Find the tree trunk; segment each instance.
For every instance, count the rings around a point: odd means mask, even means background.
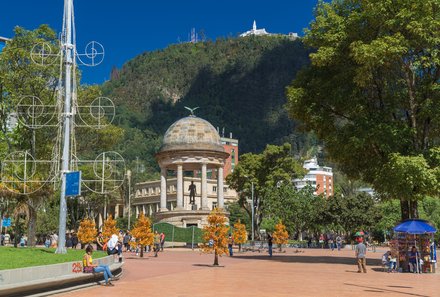
[[[410,214],[409,201],[404,200],[400,200],[401,212],[401,217],[402,221],[410,218]]]
[[[215,252],[214,264],[212,265],[217,266],[219,265],[218,260],[218,255],[216,251]]]
[[[142,245],[141,245],[140,257],[143,258],[144,252],[143,254],[144,250],[144,246]]]
[[[239,248],[239,252],[241,252],[241,243],[238,244]]]
[[[299,230],[298,233],[298,240],[301,241],[303,240],[303,235],[301,230]]]
[[[36,211],[33,210],[35,209],[30,209],[29,213],[28,232],[28,244],[26,244],[30,247],[34,247],[36,244],[35,240],[36,228],[36,224],[37,216]]]
[[[20,233],[18,229],[19,229],[19,217],[17,214],[17,217],[15,219],[15,223],[14,234],[13,232],[14,236],[14,239],[13,244],[14,242],[14,247],[17,248],[18,246],[18,242],[20,237],[21,237]]]
[[[280,244],[278,245],[279,249],[279,252],[282,252],[282,244]]]
[[[410,201],[409,204],[409,210],[410,218],[417,218],[419,217],[418,208],[418,201]]]

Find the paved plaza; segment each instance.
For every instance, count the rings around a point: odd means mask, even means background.
[[[385,250],[379,250],[375,253],[368,252],[368,273],[357,273],[352,250],[335,251],[316,249],[303,249],[298,252],[294,249],[287,249],[286,253],[275,253],[271,259],[264,253],[253,252],[237,253],[232,257],[222,256],[219,261],[222,267],[212,267],[213,256],[190,250],[166,250],[155,259],[150,253],[143,259],[130,254],[126,254],[124,269],[121,280],[114,282],[114,287],[96,286],[56,296],[125,296],[177,296],[181,297],[192,296],[315,296],[428,296],[433,297],[440,296],[440,274],[387,273],[382,270],[380,260]]]

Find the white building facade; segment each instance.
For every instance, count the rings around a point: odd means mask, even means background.
[[[301,179],[295,179],[293,180],[295,187],[299,190],[309,185],[315,189],[314,194],[317,195],[323,195],[327,198],[334,195],[334,182],[332,168],[324,166],[319,166],[318,162],[316,157],[305,161],[303,167],[303,168],[307,170],[307,174]]]

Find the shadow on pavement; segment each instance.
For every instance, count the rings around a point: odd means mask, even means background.
[[[221,265],[217,265],[201,264],[194,264],[191,266],[204,267],[208,267],[215,268],[220,267],[222,268],[226,266]]]
[[[380,288],[369,286],[360,285],[348,283],[344,283],[344,285],[357,287],[360,288],[365,288],[365,290],[363,291],[370,292],[379,292],[379,291],[383,293],[398,293],[404,295],[414,296],[421,297],[430,297],[427,295],[423,295],[415,293],[399,291],[399,290],[388,289],[384,288]],[[401,287],[410,289],[413,287]],[[387,286],[390,287],[394,287],[392,286]],[[399,287],[400,289],[400,286],[396,286]]]
[[[132,256],[128,256],[124,258],[126,259],[130,259],[143,260],[149,260],[149,259],[148,257]]]
[[[326,256],[314,256],[292,255],[274,255],[272,258],[267,255],[238,255],[233,258],[256,260],[266,260],[282,262],[295,263],[324,264],[335,264],[356,265],[356,259],[353,257]],[[381,266],[381,259],[367,259],[367,266]]]

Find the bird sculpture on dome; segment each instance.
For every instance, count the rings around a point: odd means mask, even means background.
[[[183,107],[188,110],[189,110],[191,114],[189,115],[191,116],[195,116],[194,111],[200,107],[191,108],[186,106]]]

